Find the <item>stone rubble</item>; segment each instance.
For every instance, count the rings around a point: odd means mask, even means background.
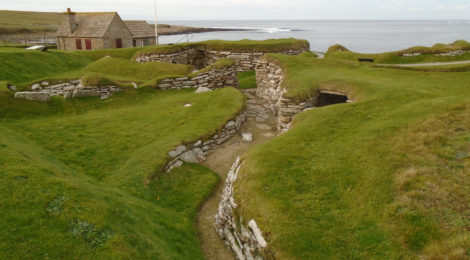
[[[242,260],[255,260],[263,259],[263,253],[267,245],[267,243],[263,236],[261,231],[254,220],[250,220],[247,227],[242,217],[238,218],[234,213],[234,212],[238,206],[235,201],[234,196],[234,185],[237,179],[241,166],[240,158],[238,157],[232,166],[225,181],[225,185],[219,205],[218,212],[215,217],[215,222],[214,226],[217,232],[224,242],[235,254],[237,259]]]

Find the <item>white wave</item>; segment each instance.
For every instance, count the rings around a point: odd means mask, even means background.
[[[290,32],[293,30],[288,28],[267,27],[224,27],[212,27],[210,28],[219,29],[239,30],[255,31],[256,32],[273,34],[271,33]]]

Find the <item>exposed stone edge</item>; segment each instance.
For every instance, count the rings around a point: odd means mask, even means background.
[[[214,226],[219,236],[227,246],[230,249],[235,253],[237,259],[244,260],[264,259],[263,255],[266,250],[268,245],[256,223],[253,219],[248,222],[248,228],[243,222],[243,217],[238,218],[234,212],[238,206],[235,201],[234,196],[234,184],[237,179],[241,166],[241,161],[239,156],[232,166],[225,181],[225,185],[219,205],[218,212],[215,217],[215,222]]]
[[[182,166],[184,162],[197,163],[205,160],[207,155],[211,154],[222,144],[226,142],[238,133],[240,130],[247,117],[245,107],[239,113],[226,123],[222,129],[208,140],[204,141],[200,138],[195,142],[180,145],[168,153],[168,162],[163,169],[165,172],[169,172],[173,169]]]

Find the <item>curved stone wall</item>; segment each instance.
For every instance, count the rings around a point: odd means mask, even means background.
[[[254,70],[259,59],[267,53],[265,52],[242,52],[222,51],[199,49],[194,48],[188,50],[167,54],[144,54],[136,57],[135,60],[140,63],[153,62],[151,61],[163,62],[192,65],[199,69],[212,65],[220,59],[225,58],[231,59],[235,61],[235,67],[237,72]],[[297,55],[310,50],[307,48],[303,48],[299,49],[295,49],[279,52],[280,53],[290,55]]]

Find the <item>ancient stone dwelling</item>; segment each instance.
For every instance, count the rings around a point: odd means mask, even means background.
[[[57,33],[57,48],[63,50],[88,50],[118,48],[126,48],[130,47],[151,45],[155,44],[155,40],[154,33],[151,26],[144,21],[123,21],[117,12],[97,12],[77,13],[73,12],[68,8],[64,15],[64,20]]]

